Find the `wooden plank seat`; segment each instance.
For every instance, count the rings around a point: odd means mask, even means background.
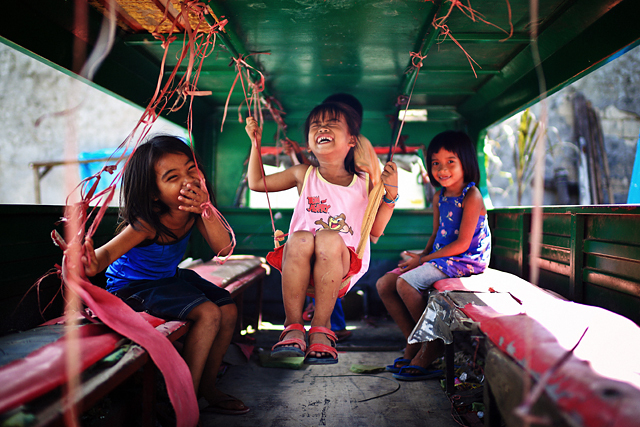
[[[111,330],[102,323],[92,323],[85,320],[75,326],[80,340],[78,368],[83,374],[81,386],[68,402],[62,403],[60,388],[65,384],[66,330],[64,324],[64,317],[60,317],[31,330],[2,337],[0,343],[2,353],[10,353],[10,357],[3,360],[0,369],[0,420],[5,421],[14,416],[31,421],[27,425],[38,426],[61,425],[64,415],[73,405],[77,405],[79,413],[89,408],[147,363],[149,356],[144,349]],[[166,321],[144,313],[139,313],[164,336],[173,342],[189,329],[184,321]],[[145,424],[150,425],[151,409],[148,402],[143,412],[147,420]],[[152,395],[154,387],[145,381],[144,387],[145,395]],[[112,363],[100,363],[110,357],[114,359]]]
[[[543,380],[545,403],[535,406],[533,413],[545,415],[555,425],[584,426],[637,426],[640,419],[640,345],[640,328],[629,319],[604,309],[566,301],[514,275],[489,268],[483,274],[460,279],[454,278],[439,281],[433,286],[440,292],[432,297],[449,303],[451,311],[468,326],[471,322],[487,340],[485,376],[500,412],[508,425],[522,425],[522,421],[513,412],[527,394],[522,391],[526,385],[525,376],[537,383]],[[420,322],[434,324],[434,314],[425,315]],[[410,340],[425,330],[424,325],[419,324]],[[557,362],[567,356],[563,364]],[[573,353],[568,353],[579,342]],[[454,364],[447,360],[448,368]]]
[[[153,426],[153,404],[155,397],[154,377],[156,369],[145,349],[116,333],[93,317],[80,315],[81,323],[75,326],[80,338],[79,369],[82,374],[82,381],[77,393],[64,403],[61,397],[61,388],[65,383],[66,331],[63,317],[54,319],[34,329],[0,337],[0,425],[11,418],[26,420],[30,426],[62,425],[65,413],[75,405],[79,413],[85,411],[143,367],[143,425]],[[252,283],[258,286],[256,329],[260,320],[262,292],[262,280],[267,273],[258,257],[235,256],[223,265],[212,261],[198,264],[194,269],[218,286],[228,289],[241,310],[243,293]],[[186,321],[166,321],[145,313],[139,313],[164,336],[173,342],[186,333],[189,325]]]

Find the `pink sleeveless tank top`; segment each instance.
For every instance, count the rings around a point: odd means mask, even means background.
[[[339,232],[347,247],[351,247],[355,251],[360,240],[363,218],[368,202],[368,174],[360,177],[355,174],[350,185],[345,187],[332,184],[323,178],[316,167],[311,166],[307,170],[304,183],[290,223],[289,234],[301,230],[305,230],[315,232],[323,228],[329,228]],[[368,270],[370,258],[370,243],[368,237],[366,247],[362,260],[362,266],[359,272],[352,277],[349,285],[350,289]]]

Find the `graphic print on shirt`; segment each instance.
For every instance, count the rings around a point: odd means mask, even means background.
[[[336,216],[328,216],[326,222],[322,219],[318,219],[314,223],[321,226],[322,228],[340,232],[353,234],[353,229],[346,223],[346,216],[343,212]],[[320,196],[307,197],[308,204],[307,211],[315,213],[328,213],[328,209],[332,206],[326,203],[328,199],[321,200]]]

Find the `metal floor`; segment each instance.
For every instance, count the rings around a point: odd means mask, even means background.
[[[355,326],[352,337],[343,343],[339,343],[339,364],[326,366],[306,365],[301,369],[269,368],[261,367],[257,354],[253,354],[249,362],[229,367],[218,383],[218,389],[241,399],[252,411],[239,416],[208,414],[201,415],[201,423],[204,427],[217,426],[271,426],[275,427],[304,426],[422,426],[439,427],[460,426],[451,416],[451,403],[440,386],[439,380],[408,382],[396,381],[389,372],[362,375],[351,372],[350,367],[355,364],[384,367],[402,354],[404,339],[398,328],[391,321],[382,321],[374,325],[363,322],[348,322],[348,326]],[[261,330],[252,335],[256,340],[256,347],[268,351],[281,333],[276,330]]]

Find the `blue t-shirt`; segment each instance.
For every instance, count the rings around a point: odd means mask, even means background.
[[[146,245],[142,244],[133,248],[109,265],[106,271],[107,283],[106,289],[112,293],[117,291],[132,281],[145,280],[145,281],[156,280],[175,276],[178,265],[183,259],[192,229],[180,239],[167,244],[153,243]]]
[[[491,233],[485,216],[480,214],[469,249],[459,256],[440,258],[429,261],[450,277],[462,277],[482,273],[489,263],[491,252]],[[461,195],[457,197],[445,197],[443,188],[439,199],[439,226],[432,253],[457,240],[463,212],[462,204],[467,191],[476,184],[471,181],[463,190]]]

